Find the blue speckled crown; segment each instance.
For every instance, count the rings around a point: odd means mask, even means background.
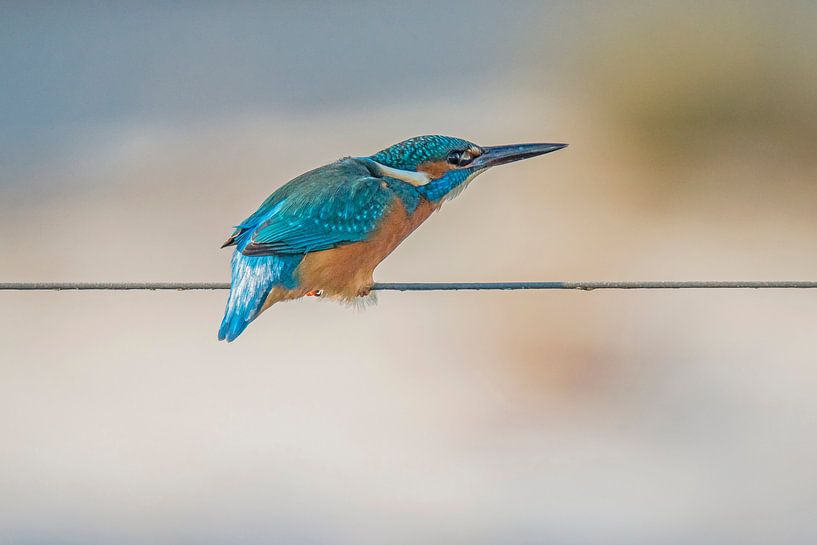
[[[445,160],[450,152],[455,149],[465,149],[475,144],[459,138],[437,135],[427,135],[416,137],[400,142],[373,155],[371,159],[390,167],[405,170],[416,170],[418,165],[427,161]]]

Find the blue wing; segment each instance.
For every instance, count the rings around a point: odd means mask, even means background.
[[[389,178],[384,178],[364,160],[347,158],[299,176],[277,190],[249,217],[240,224],[224,246],[237,245],[232,261],[232,284],[223,320],[219,332],[219,339],[234,341],[258,314],[273,287],[280,286],[290,289],[297,287],[296,270],[305,254],[364,240],[376,229],[398,198],[409,214],[415,210],[421,199],[419,192],[410,184]]]
[[[377,227],[380,221],[389,210],[396,196],[385,180],[373,176],[366,166],[352,159],[346,159],[307,173],[293,180],[277,191],[261,206],[266,212],[259,214],[260,210],[240,225],[237,240],[241,253],[250,256],[279,255],[294,255],[329,249],[341,245],[365,240]]]

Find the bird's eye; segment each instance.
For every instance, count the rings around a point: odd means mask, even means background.
[[[466,150],[467,151],[453,151],[449,153],[447,160],[448,163],[457,166],[462,167],[467,165],[474,159],[470,152]]]

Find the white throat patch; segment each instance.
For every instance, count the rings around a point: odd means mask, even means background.
[[[377,162],[375,163],[381,171],[384,176],[401,180],[415,186],[422,186],[428,184],[431,180],[428,174],[423,172],[408,171],[389,167]]]

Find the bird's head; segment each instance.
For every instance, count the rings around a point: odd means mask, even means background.
[[[436,135],[429,135],[412,138],[396,144],[367,158],[375,163],[382,175],[402,180],[416,186],[420,192],[430,200],[435,201],[456,195],[476,176],[491,167],[537,156],[563,148],[567,144],[546,144],[538,143],[483,147],[459,138]]]

